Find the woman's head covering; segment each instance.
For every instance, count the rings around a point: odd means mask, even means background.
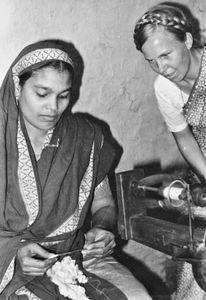
[[[23,74],[24,72],[34,70],[51,61],[59,60],[68,63],[74,70],[74,64],[69,52],[69,48],[66,42],[58,40],[46,40],[34,43],[24,48],[13,62],[4,79],[0,91],[0,179],[0,226],[4,226],[4,217],[3,215],[8,183],[7,181],[9,172],[8,163],[11,155],[13,160],[14,160],[17,154],[16,141],[18,118],[18,109],[17,102],[19,94],[19,75]]]
[[[16,232],[10,229],[5,210],[9,211],[9,207],[13,205],[19,207],[20,199],[20,191],[18,179],[18,158],[17,138],[18,120],[19,112],[17,102],[19,91],[19,76],[25,72],[34,70],[46,64],[50,61],[63,61],[69,64],[72,70],[74,69],[74,64],[69,53],[69,47],[66,47],[67,43],[56,40],[50,40],[48,41],[41,41],[30,45],[24,48],[13,62],[4,79],[0,91],[0,271],[0,283],[8,264],[4,259],[5,255],[8,255],[8,261],[10,261],[15,253],[17,245],[21,239]],[[0,284],[0,292],[2,287]]]
[[[29,70],[32,65],[36,65],[35,69],[41,66],[46,62],[55,60],[59,60],[64,61],[69,64],[73,67],[73,62],[68,52],[68,47],[66,47],[66,43],[62,41],[58,40],[43,40],[45,41],[40,41],[29,45],[24,48],[19,54],[15,61],[14,61],[13,65],[17,65],[18,63],[20,73],[25,70],[25,71]]]
[[[19,97],[19,76],[29,71],[35,70],[41,67],[45,64],[51,61],[63,61],[69,64],[72,70],[74,70],[74,65],[72,60],[66,50],[64,46],[63,42],[58,41],[54,40],[48,41],[41,41],[30,45],[24,48],[18,56],[14,62],[11,69],[14,83],[15,87],[15,96],[17,101]]]

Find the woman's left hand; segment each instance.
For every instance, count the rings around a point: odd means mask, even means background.
[[[95,264],[98,260],[107,256],[113,253],[113,250],[116,244],[115,241],[114,234],[111,232],[100,228],[94,227],[90,230],[89,230],[85,236],[85,243],[84,247],[82,251],[83,257],[83,264],[84,268],[87,268]]]
[[[53,254],[47,251],[39,245],[35,243],[29,243],[31,244],[27,244],[21,248],[17,251],[17,260],[18,260],[22,270],[23,274],[31,276],[42,276],[47,270],[56,260],[56,258],[50,258]]]

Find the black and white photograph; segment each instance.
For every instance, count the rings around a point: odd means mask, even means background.
[[[0,300],[206,300],[206,0],[174,0],[168,1],[142,0],[0,0]]]

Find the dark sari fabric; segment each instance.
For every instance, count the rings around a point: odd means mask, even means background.
[[[94,274],[90,273],[85,270],[82,270],[85,275],[88,279],[88,282],[84,286],[86,292],[86,296],[91,300],[115,300],[117,299],[122,300],[127,300],[127,297],[115,286],[109,282],[99,277]],[[26,285],[29,290],[31,291],[41,299],[46,300],[68,300],[68,297],[65,297],[60,294],[57,286],[51,282],[47,276],[37,277]],[[78,260],[77,256],[75,260]]]
[[[55,42],[45,41],[28,46],[24,49],[13,63],[6,76],[0,91],[0,220],[0,285],[5,279],[5,275],[12,261],[14,262],[13,276],[1,290],[0,299],[26,299],[25,296],[16,296],[15,291],[22,286],[25,286],[36,294],[42,299],[64,299],[59,293],[57,287],[45,276],[41,277],[24,276],[15,258],[17,250],[28,242],[35,242],[40,244],[51,251],[58,253],[78,248],[82,248],[84,243],[84,223],[90,207],[95,187],[104,179],[112,163],[114,152],[104,140],[102,133],[99,127],[84,118],[74,115],[67,111],[63,114],[54,131],[48,146],[44,148],[40,160],[36,161],[25,127],[18,108],[18,102],[12,69],[26,54],[37,49],[48,48],[59,48]],[[28,216],[22,196],[18,179],[18,155],[17,134],[19,118],[21,121],[21,127],[27,146],[34,173],[37,188],[39,207],[38,213],[32,224],[28,225]],[[79,193],[80,185],[91,161],[91,152],[93,153],[90,186],[85,200],[76,218],[76,226],[70,231],[70,226],[65,226],[65,231],[60,234],[51,235],[63,224],[72,218],[80,204]],[[88,283],[88,291],[90,299],[109,299],[96,289]],[[113,286],[103,280],[98,279],[102,286],[101,290],[108,289],[115,290],[120,299],[125,299],[121,292]],[[23,70],[35,68],[46,63],[42,59],[23,68]],[[81,257],[76,260],[81,264]],[[92,281],[95,276],[89,275]]]
[[[195,138],[198,143],[200,148],[204,155],[206,155],[206,48],[204,48],[199,73],[194,85],[187,103],[186,104],[183,110],[184,115],[193,132]]]

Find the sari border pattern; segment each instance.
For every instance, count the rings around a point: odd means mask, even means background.
[[[37,188],[36,181],[32,165],[27,146],[26,141],[20,127],[20,122],[18,122],[18,132],[17,136],[18,154],[18,176],[20,189],[23,201],[25,205],[29,220],[28,221],[28,225],[31,225],[35,220],[37,216],[39,209],[39,201]]]
[[[14,272],[14,264],[15,258],[14,256],[10,263],[8,267],[0,284],[0,293],[2,292],[7,285],[11,280],[13,276]]]

